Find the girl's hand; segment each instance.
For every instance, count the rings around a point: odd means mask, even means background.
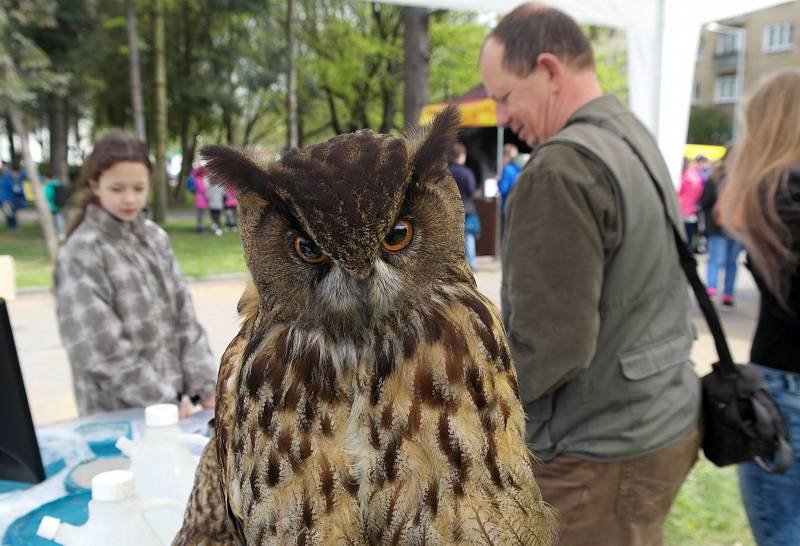
[[[184,395],[181,400],[179,406],[179,415],[180,419],[186,418],[192,415],[196,410],[194,404],[193,405],[189,396]]]

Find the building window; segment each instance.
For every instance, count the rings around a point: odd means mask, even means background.
[[[727,76],[721,76],[717,78],[715,89],[715,102],[719,104],[726,103],[733,103],[737,101],[738,97],[737,75],[729,75]]]
[[[716,56],[723,56],[737,53],[739,49],[739,40],[740,34],[726,33],[719,33],[716,37]]]
[[[693,84],[692,99],[692,104],[698,104],[700,101],[700,82],[696,80],[695,80]]]
[[[787,51],[794,48],[795,32],[795,26],[794,22],[782,22],[766,26],[763,33],[763,51],[769,53]]]

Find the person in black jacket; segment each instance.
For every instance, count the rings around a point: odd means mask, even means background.
[[[480,222],[474,202],[474,198],[477,191],[477,183],[473,172],[465,165],[466,157],[466,149],[463,144],[456,142],[453,146],[448,156],[448,166],[457,184],[463,203],[465,214],[465,251],[468,264],[473,271],[477,271],[476,252],[476,240],[480,233]]]
[[[793,463],[785,475],[767,474],[754,463],[739,465],[740,490],[754,536],[759,546],[800,545],[800,396],[800,130],[800,69],[790,69],[778,73],[760,85],[746,104],[740,137],[726,184],[720,195],[720,210],[724,227],[743,241],[748,253],[750,267],[761,294],[761,303],[750,359],[763,373],[766,387],[773,396],[789,427],[794,455]]]

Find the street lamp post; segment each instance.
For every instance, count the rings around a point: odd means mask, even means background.
[[[735,36],[737,51],[736,80],[736,89],[737,95],[734,107],[734,111],[732,127],[732,134],[735,139],[738,134],[738,124],[741,101],[743,96],[744,84],[745,53],[746,43],[746,29],[742,27],[738,27],[712,22],[706,25],[706,30],[717,33]]]

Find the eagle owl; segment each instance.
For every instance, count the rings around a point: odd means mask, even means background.
[[[214,448],[207,448],[176,545],[323,545],[550,544],[554,524],[533,477],[531,456],[523,440],[524,416],[518,397],[516,376],[499,316],[491,303],[479,293],[465,259],[462,201],[443,158],[454,140],[459,121],[456,109],[447,109],[427,129],[405,140],[364,130],[334,138],[267,163],[236,149],[212,146],[202,152],[213,178],[239,190],[241,239],[253,282],[239,303],[244,325],[223,356],[218,380]]]

